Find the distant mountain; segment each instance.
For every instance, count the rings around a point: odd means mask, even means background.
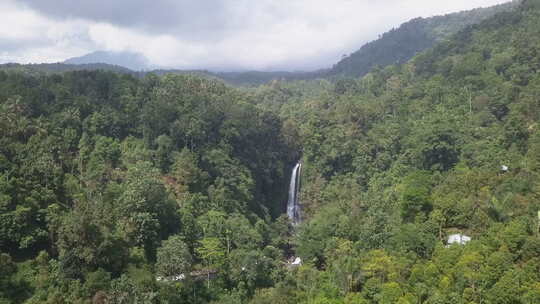
[[[101,63],[120,66],[134,70],[140,71],[141,70],[147,70],[151,67],[149,62],[147,58],[143,55],[139,53],[133,52],[120,52],[100,51],[96,51],[79,57],[69,58],[62,63],[69,64],[96,64]]]
[[[232,85],[241,86],[255,86],[275,80],[306,80],[320,78],[334,79],[341,77],[360,77],[368,73],[376,66],[384,67],[389,65],[407,62],[415,55],[432,47],[441,41],[447,40],[464,28],[471,25],[479,23],[501,12],[511,10],[518,6],[521,0],[516,0],[511,2],[495,6],[428,18],[417,18],[404,23],[399,27],[381,35],[379,39],[366,44],[356,51],[341,60],[331,68],[308,72],[269,72],[257,71],[235,72],[213,72],[200,70],[154,69],[142,54],[134,52],[118,52],[98,51],[79,57],[68,59],[62,63],[52,64],[36,64],[26,65],[10,64],[0,65],[0,69],[14,69],[35,72],[53,73],[77,70],[104,70],[125,73],[140,76],[150,72],[160,75],[172,73],[177,74],[194,74],[205,77],[221,79]]]
[[[465,27],[477,24],[499,13],[517,8],[521,0],[515,0],[504,4],[494,6],[427,18],[415,18],[403,24],[399,27],[381,35],[379,39],[366,44],[358,50],[341,60],[331,68],[307,72],[259,72],[261,71],[207,73],[224,80],[229,83],[236,85],[259,85],[276,79],[291,80],[304,80],[320,78],[353,77],[360,77],[368,73],[376,66],[384,67],[389,65],[405,63],[417,54],[434,46],[439,42],[449,39]]]
[[[363,46],[357,51],[339,61],[327,74],[330,75],[339,75],[357,77],[367,74],[373,67],[378,66],[384,67],[389,65],[405,63],[416,54],[434,46],[437,43],[449,38],[454,34],[468,26],[478,23],[493,16],[498,13],[510,10],[518,6],[521,1],[513,1],[508,3],[485,8],[477,8],[477,9],[428,18],[417,18],[403,24],[398,28],[385,33],[378,39]]]

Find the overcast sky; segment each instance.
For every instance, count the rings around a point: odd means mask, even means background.
[[[330,66],[339,60],[341,55],[351,53],[370,40],[376,39],[378,35],[412,18],[430,16],[507,2],[502,0],[264,0],[0,0],[0,62],[19,62],[24,63],[57,62],[97,50],[141,52],[153,65],[180,68],[287,70],[307,70]]]

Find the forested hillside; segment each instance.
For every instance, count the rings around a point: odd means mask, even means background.
[[[272,106],[282,116],[302,150],[303,173],[301,198],[308,220],[300,227],[295,241],[297,254],[309,263],[273,288],[258,291],[254,303],[540,303],[540,130],[538,125],[540,117],[540,1],[525,1],[517,11],[503,13],[466,29],[407,63],[374,70],[360,80],[341,80],[336,83],[277,83],[259,90],[261,107]],[[450,234],[462,234],[473,238],[467,245],[445,245]]]
[[[0,71],[0,303],[328,303],[332,304],[395,303],[540,303],[540,0],[525,0],[516,10],[500,13],[476,25],[470,26],[404,64],[374,69],[362,78],[286,82],[278,80],[254,89],[232,89],[219,81],[187,75],[147,75],[143,78],[103,71],[77,71],[48,75],[33,75],[24,71]],[[300,200],[303,207],[303,223],[293,227],[284,214],[290,173],[298,160],[302,163]],[[463,234],[473,239],[465,244],[447,244],[449,234]],[[286,260],[299,255],[304,264],[293,266]]]
[[[343,75],[351,77],[356,77],[363,76],[376,66],[384,67],[394,64],[403,64],[409,60],[418,53],[432,47],[437,43],[445,40],[449,38],[460,30],[470,25],[477,24],[486,19],[498,13],[514,9],[519,4],[519,0],[486,8],[478,8],[473,10],[426,18],[418,18],[408,21],[397,28],[385,33],[375,41],[366,44],[359,49],[337,63],[328,73],[330,75]]]
[[[122,303],[133,303],[135,298],[182,299],[191,303],[208,299],[210,290],[198,286],[196,282],[179,294],[171,291],[172,286],[156,284],[155,277],[176,275],[193,270],[228,266],[233,254],[241,264],[244,258],[262,258],[265,246],[280,239],[273,231],[283,229],[270,221],[283,213],[288,166],[297,157],[281,134],[281,122],[276,115],[255,108],[247,96],[218,82],[186,76],[171,75],[159,78],[151,74],[141,80],[125,75],[102,72],[79,71],[57,75],[36,77],[14,72],[0,72],[1,130],[0,159],[1,179],[0,249],[3,253],[1,263],[0,299],[33,303],[79,302],[101,294],[116,298]],[[175,254],[184,254],[185,261],[177,265]],[[135,297],[120,301],[124,294]],[[195,295],[192,288],[202,288]],[[153,294],[163,288],[163,294]]]

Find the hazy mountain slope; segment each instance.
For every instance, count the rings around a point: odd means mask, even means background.
[[[383,67],[388,65],[405,62],[412,58],[415,54],[433,46],[438,42],[448,38],[467,26],[478,23],[500,12],[514,8],[520,1],[514,1],[508,3],[487,8],[482,8],[440,16],[429,18],[417,18],[403,24],[398,28],[390,31],[384,34],[378,39],[365,45],[355,52],[344,58],[335,65],[329,72],[330,75],[341,75],[357,77],[367,74],[372,68],[378,65]]]
[[[232,85],[239,86],[257,86],[273,80],[305,80],[321,78],[332,78],[344,76],[351,77],[358,77],[366,74],[375,66],[383,67],[393,64],[406,62],[416,54],[433,46],[439,41],[443,41],[467,26],[478,23],[500,12],[515,8],[519,1],[514,1],[509,3],[487,8],[482,8],[429,18],[417,18],[403,24],[398,28],[385,33],[378,39],[365,45],[357,51],[340,61],[331,68],[308,72],[297,72],[279,71],[271,72],[257,71],[235,72],[212,72],[204,70],[159,69],[148,71],[159,75],[172,74],[194,74],[205,77],[219,78]],[[79,70],[105,70],[144,76],[150,67],[148,60],[142,54],[126,52],[110,52],[98,51],[80,57],[72,58],[57,64],[15,65],[17,69],[22,69],[27,71],[52,72],[61,72]],[[13,69],[14,65],[0,65],[4,69]]]
[[[240,72],[212,72],[204,70],[188,70],[166,69],[159,69],[147,71],[136,71],[119,65],[115,65],[104,63],[80,64],[54,63],[30,64],[6,63],[8,64],[0,64],[0,70],[23,72],[27,74],[42,74],[61,73],[73,71],[94,71],[101,70],[133,75],[134,76],[143,77],[150,73],[162,76],[167,74],[188,75],[194,75],[210,79],[219,79],[233,86],[257,86],[268,82],[274,79],[297,80],[312,79],[321,77],[321,72],[262,72],[258,71]]]
[[[97,51],[78,57],[76,57],[65,60],[64,63],[69,64],[91,64],[102,63],[121,66],[134,70],[143,70],[151,68],[149,62],[142,54],[134,52],[117,52],[101,51]]]

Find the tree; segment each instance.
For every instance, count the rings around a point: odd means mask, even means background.
[[[248,296],[252,296],[256,288],[260,288],[271,287],[274,283],[271,276],[275,266],[271,259],[263,254],[263,252],[256,250],[248,250],[238,249],[231,252],[229,262],[230,260],[230,271],[228,274],[232,280],[238,284],[239,288],[244,289]]]
[[[126,180],[123,185],[121,193],[117,200],[117,213],[119,217],[119,225],[128,240],[134,245],[143,247],[146,251],[147,257],[153,260],[155,256],[155,251],[161,239],[165,238],[177,229],[178,222],[175,203],[170,199],[163,184],[159,178],[159,173],[149,162],[139,162],[129,168],[126,175]]]
[[[375,297],[378,299],[378,303],[383,304],[400,303],[399,300],[403,295],[403,291],[401,287],[398,283],[394,282],[390,282],[382,285],[380,293]]]
[[[224,259],[226,255],[225,247],[224,249],[219,239],[215,238],[204,238],[199,241],[200,246],[196,248],[196,250],[201,259],[205,262],[208,272],[211,267],[221,267],[225,263]],[[208,273],[207,282],[208,288],[210,285],[210,276]]]
[[[218,266],[223,265],[224,259],[226,253],[225,249],[219,239],[210,237],[211,238],[204,238],[199,241],[199,246],[196,250],[201,259],[204,260],[207,267]]]
[[[157,165],[161,170],[163,172],[168,172],[169,168],[172,163],[172,158],[171,153],[173,148],[173,144],[172,140],[169,136],[165,135],[159,135],[155,141],[157,146],[156,155],[156,159]]]
[[[183,274],[188,277],[193,260],[188,248],[179,235],[174,235],[162,242],[162,245],[157,250],[156,272],[161,276],[165,276],[165,277]]]
[[[59,252],[60,271],[65,278],[78,279],[83,278],[86,272],[96,270],[100,267],[112,273],[120,273],[127,262],[128,249],[126,241],[111,231],[112,221],[109,209],[103,201],[97,200],[83,200],[79,202],[74,210],[65,214],[62,218],[57,233],[57,240],[56,245]]]
[[[426,215],[431,211],[432,207],[430,196],[431,186],[432,181],[429,173],[425,171],[418,171],[408,175],[404,180],[402,185],[401,208],[401,215],[404,221],[413,221],[417,215],[422,214]]]
[[[0,253],[0,304],[5,300],[7,304],[11,295],[12,297],[11,291],[13,287],[13,283],[11,279],[12,275],[16,273],[16,266],[9,255],[4,253]]]
[[[128,276],[124,274],[119,278],[112,281],[110,290],[108,300],[113,304],[145,303],[156,303],[157,297],[157,293],[152,286],[145,286],[145,288],[142,288],[135,283],[133,279]]]
[[[171,167],[170,176],[174,179],[173,190],[178,197],[187,192],[202,192],[206,185],[207,173],[202,170],[198,167],[198,155],[185,148],[178,153],[174,153],[174,161]]]

